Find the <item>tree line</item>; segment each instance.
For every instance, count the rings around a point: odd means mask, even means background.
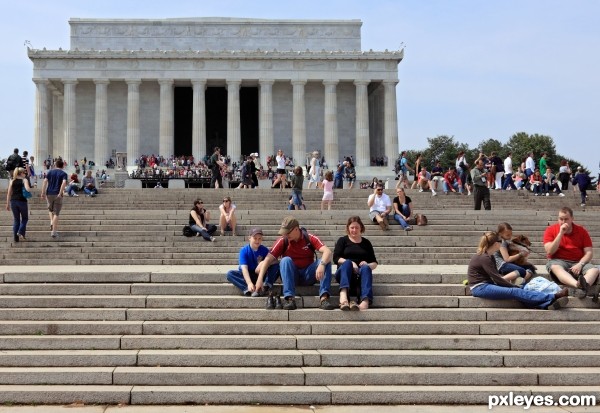
[[[554,171],[558,171],[562,159],[566,160],[574,171],[579,165],[589,173],[587,169],[579,162],[565,155],[558,153],[552,137],[538,134],[530,135],[524,132],[520,132],[511,136],[505,144],[496,139],[488,139],[483,141],[475,148],[470,148],[467,144],[456,141],[453,136],[439,135],[434,138],[427,138],[429,146],[421,150],[406,150],[409,164],[414,165],[417,154],[421,154],[426,166],[431,167],[438,159],[445,169],[454,164],[458,153],[464,150],[467,161],[471,166],[481,151],[489,157],[494,151],[501,159],[505,159],[508,153],[512,153],[513,166],[515,170],[527,157],[529,152],[533,152],[537,164],[543,152],[547,153],[547,163]]]

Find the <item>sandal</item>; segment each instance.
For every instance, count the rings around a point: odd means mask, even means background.
[[[349,307],[351,311],[359,311],[360,309],[358,305],[353,301],[351,301]]]
[[[589,288],[589,285],[583,274],[580,274],[578,278],[578,282],[581,289],[585,291],[586,293],[586,295]]]
[[[348,302],[349,301],[342,301],[344,302],[340,302],[339,306],[342,311],[348,311],[350,310],[350,306]]]

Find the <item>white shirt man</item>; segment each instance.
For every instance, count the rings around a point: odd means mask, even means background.
[[[383,231],[389,230],[388,217],[392,209],[392,204],[391,200],[387,194],[383,193],[383,185],[377,185],[373,194],[369,195],[368,201],[369,211],[369,216],[372,221],[380,226]]]

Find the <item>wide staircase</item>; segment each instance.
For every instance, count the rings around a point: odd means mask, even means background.
[[[466,277],[466,265],[484,231],[494,229],[501,220],[512,223],[515,234],[526,233],[533,242],[531,260],[545,274],[541,235],[549,223],[555,223],[558,209],[565,204],[575,209],[575,222],[585,225],[594,239],[596,258],[600,252],[600,201],[592,193],[585,209],[580,208],[578,194],[538,198],[519,190],[492,194],[493,211],[472,211],[472,197],[407,191],[417,211],[428,216],[430,225],[405,232],[394,222],[387,233],[367,221],[366,199],[371,190],[337,190],[332,211],[319,211],[321,190],[304,190],[307,211],[285,211],[289,193],[266,189],[248,190],[132,190],[104,189],[98,197],[65,198],[58,239],[51,239],[45,202],[33,197],[26,242],[13,243],[11,212],[3,211],[0,231],[0,404],[268,404],[293,405],[364,404],[488,404],[488,395],[593,395],[600,399],[600,306],[590,298],[571,298],[567,309],[560,311],[526,310],[516,302],[472,298],[462,282]],[[239,248],[247,241],[245,235],[218,237],[215,243],[181,236],[194,198],[201,198],[216,220],[217,206],[229,194],[237,206],[238,233],[243,234],[252,226],[262,226],[267,246],[273,243],[283,216],[293,214],[332,249],[350,215],[360,215],[368,228],[365,235],[373,243],[380,265],[374,274],[374,307],[365,312],[318,311],[318,286],[297,288],[298,311],[264,310],[265,298],[246,298],[224,280],[226,271],[236,267]],[[337,283],[331,289],[337,304]]]

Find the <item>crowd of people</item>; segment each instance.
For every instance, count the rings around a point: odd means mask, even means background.
[[[373,304],[372,274],[378,264],[373,245],[364,235],[365,227],[359,215],[347,218],[345,234],[339,237],[332,250],[316,236],[301,226],[296,216],[287,216],[280,225],[279,236],[270,249],[262,245],[264,235],[261,228],[253,226],[248,233],[248,244],[240,249],[238,269],[227,272],[227,279],[245,295],[256,297],[267,297],[266,309],[297,310],[296,287],[319,283],[319,309],[330,310],[338,307],[343,311],[366,310]],[[552,289],[541,291],[536,288],[537,268],[526,260],[532,252],[522,238],[514,237],[512,226],[506,222],[499,223],[496,231],[488,231],[481,237],[477,251],[469,262],[467,283],[473,296],[488,299],[515,299],[528,307],[555,310],[563,308],[571,297],[584,298],[598,295],[599,267],[593,264],[593,247],[591,237],[585,228],[575,223],[573,209],[562,206],[556,223],[547,227],[543,236],[543,246],[547,259],[546,269],[551,279]],[[40,196],[47,204],[51,238],[58,238],[59,218],[65,196],[77,196],[77,186],[92,198],[98,193],[92,171],[88,169],[80,181],[78,174],[66,175],[63,159],[57,158],[43,180]],[[14,150],[6,165],[11,174],[7,195],[6,209],[13,212],[13,233],[15,242],[27,241],[28,205],[32,187],[31,180],[35,173],[33,158]],[[389,230],[389,219],[395,219],[405,231],[410,231],[414,212],[411,198],[406,193],[406,182],[400,178],[396,190],[396,197],[392,200],[384,191],[382,182],[374,178],[370,185],[374,192],[368,196],[369,219],[385,231]],[[211,215],[200,199],[195,200],[189,215],[189,226],[192,234],[211,242],[216,242],[215,234],[238,236],[236,206],[228,195],[219,206],[218,224],[211,224]],[[480,154],[469,174],[474,198],[486,205],[490,189],[512,188],[510,168],[487,171],[485,155]],[[532,165],[529,154],[524,174],[534,194],[546,194],[553,191],[561,195],[561,188],[568,189],[568,182],[587,187],[580,177],[588,175],[580,172],[558,187],[551,168],[546,162],[540,162],[539,168]],[[463,192],[461,176],[469,166],[464,156],[458,156],[457,163],[444,172],[438,162],[427,179],[432,191],[442,180],[444,192]],[[320,173],[311,179],[323,189],[322,209],[331,207],[336,178],[333,171],[327,171],[321,181]],[[304,176],[302,167],[297,167],[290,180],[292,188],[291,204],[295,210],[303,205],[302,192]],[[217,148],[206,164],[215,170],[226,165]],[[331,299],[331,283],[334,278],[339,284],[339,305],[334,305]],[[315,151],[310,169],[317,171],[319,154]],[[282,286],[281,297],[273,287],[280,277]],[[424,180],[416,180],[415,188],[426,190]],[[411,168],[407,162],[400,162],[400,168]],[[427,171],[425,165],[416,165],[418,171]],[[349,159],[340,164],[353,166]],[[539,192],[538,186],[544,187],[547,192]],[[215,186],[222,185],[214,176]],[[253,163],[255,158],[249,157],[246,162]],[[252,174],[247,170],[250,184]],[[286,182],[288,177],[277,177]],[[568,169],[558,173],[569,173]]]

